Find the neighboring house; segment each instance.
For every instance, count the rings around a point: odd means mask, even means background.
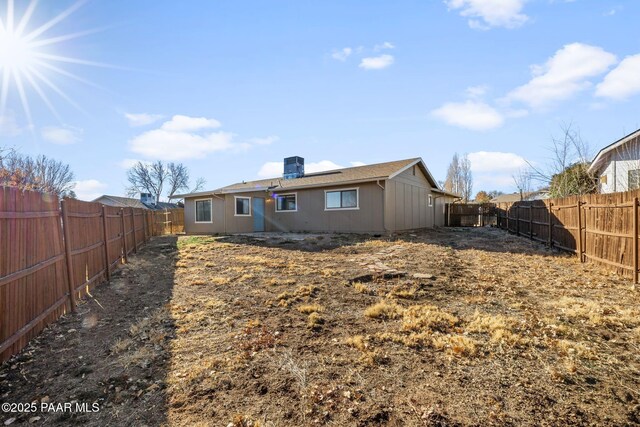
[[[306,174],[304,174],[304,159],[297,157],[285,158],[283,177],[234,184],[216,190],[173,196],[185,200],[185,232],[193,234],[258,232],[262,231],[382,233],[431,227],[444,225],[444,203],[454,201],[458,196],[442,191],[420,158]]]
[[[495,197],[489,201],[492,203],[513,203],[519,201],[525,201],[542,200],[547,199],[550,197],[548,189],[535,190],[537,191],[527,192],[522,193],[517,192],[510,194],[503,194]]]
[[[606,193],[621,192],[638,189],[640,188],[640,128],[634,132],[624,137],[604,148],[600,150],[592,162],[588,170],[593,175],[598,178],[599,189],[600,193]]]
[[[180,207],[174,203],[165,203],[163,202],[155,203],[155,199],[151,194],[145,193],[141,193],[140,199],[106,195],[96,198],[93,202],[101,203],[105,205],[119,207],[126,207],[139,208],[151,210],[175,209]]]

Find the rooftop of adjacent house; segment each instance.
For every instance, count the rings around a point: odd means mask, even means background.
[[[110,206],[123,207],[139,208],[144,209],[159,210],[164,209],[174,209],[178,208],[178,205],[174,203],[170,203],[160,202],[156,204],[144,203],[138,199],[118,196],[104,195],[93,200],[93,202],[99,202]]]
[[[307,173],[299,178],[287,179],[280,177],[237,183],[210,191],[177,195],[172,198],[196,197],[204,195],[258,191],[266,191],[289,190],[311,187],[320,187],[332,185],[339,185],[388,179],[397,175],[415,165],[421,168],[435,191],[457,197],[439,189],[438,185],[421,158],[407,159],[382,163],[338,169],[314,173]]]
[[[601,149],[594,158],[589,168],[589,172],[594,172],[598,170],[603,164],[608,154],[613,152],[634,139],[640,138],[640,129],[639,129],[623,137],[609,145]]]
[[[549,198],[549,191],[545,189],[541,190],[536,190],[536,191],[520,193],[518,192],[510,194],[503,194],[496,197],[490,200],[491,203],[511,203],[523,200],[524,201],[541,200]]]

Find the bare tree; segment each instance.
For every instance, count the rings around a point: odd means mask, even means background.
[[[15,150],[10,148],[0,148],[0,185],[14,186],[26,190],[32,190],[56,194],[60,197],[75,197],[73,190],[75,186],[74,175],[69,165],[48,157],[44,155],[40,155],[34,158],[30,156],[21,154]]]
[[[127,193],[131,198],[142,192],[151,193],[154,197],[157,204],[160,200],[163,194],[170,198],[178,192],[189,188],[190,175],[187,167],[180,163],[170,163],[166,164],[161,161],[156,161],[152,163],[137,162],[133,167],[128,170],[127,177],[130,185],[127,189]],[[196,188],[202,187],[206,181],[200,177],[196,182]],[[162,192],[167,188],[166,193]]]
[[[466,154],[461,157],[455,152],[447,171],[447,176],[444,185],[445,191],[460,195],[463,199],[465,203],[471,199],[473,186],[473,181],[470,162]]]
[[[597,188],[595,177],[591,176],[588,171],[590,155],[588,144],[582,138],[578,129],[574,129],[572,123],[561,125],[562,135],[558,138],[552,136],[552,144],[549,148],[551,155],[546,170],[528,163],[532,170],[531,179],[541,182],[549,186],[551,197],[563,197],[594,192]]]
[[[190,193],[194,193],[202,190],[206,184],[206,180],[203,178],[201,177],[197,179],[195,184],[193,188],[190,191]]]
[[[466,203],[471,199],[473,187],[473,179],[471,169],[471,164],[468,158],[467,154],[465,154],[460,161],[461,194],[465,203]]]
[[[460,172],[459,157],[457,153],[455,153],[450,163],[447,171],[447,175],[444,184],[444,190],[451,193],[460,195],[459,176]]]
[[[177,192],[184,189],[188,189],[189,183],[189,172],[187,168],[181,163],[170,163],[167,165],[168,173],[168,185],[169,183],[168,195],[169,197],[173,196]]]
[[[520,194],[520,200],[524,200],[526,195],[531,192],[532,187],[531,183],[532,179],[532,171],[528,168],[521,168],[511,176],[517,189]]]

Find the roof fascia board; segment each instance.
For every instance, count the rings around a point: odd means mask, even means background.
[[[603,156],[612,151],[616,149],[638,136],[640,136],[640,128],[630,134],[607,146],[600,150],[592,162],[588,169],[589,172],[596,170]]]
[[[415,165],[420,165],[424,172],[426,172],[427,177],[430,181],[432,188],[439,189],[439,187],[436,181],[429,170],[422,158],[419,158],[405,166],[389,176],[388,179],[392,179],[404,172]]]

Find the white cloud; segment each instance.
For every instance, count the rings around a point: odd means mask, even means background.
[[[339,50],[335,50],[332,54],[332,58],[341,61],[346,61],[348,57],[352,54],[353,50],[349,47],[345,47],[345,48]]]
[[[232,140],[233,136],[231,133],[223,132],[215,132],[202,135],[193,133],[183,132],[174,132],[163,129],[158,129],[146,132],[136,137],[130,141],[130,147],[131,151],[152,159],[167,160],[182,160],[196,158],[202,158],[209,154],[214,152],[227,150],[233,148]]]
[[[507,100],[515,100],[523,102],[533,107],[543,107],[551,103],[569,98],[578,92],[587,88],[591,85],[588,79],[606,72],[616,61],[616,56],[599,47],[578,43],[573,43],[564,46],[542,65],[536,65],[532,67],[533,78],[526,84],[515,89],[507,95]]]
[[[472,172],[502,172],[506,171],[510,172],[514,172],[520,169],[528,166],[526,160],[522,157],[514,153],[478,151],[480,152],[473,152],[468,154],[468,158],[471,164],[471,168]]]
[[[374,51],[378,51],[388,49],[394,49],[395,47],[395,45],[389,42],[385,42],[381,44],[379,44],[374,46]]]
[[[221,126],[220,122],[214,119],[209,119],[202,117],[192,117],[181,115],[174,115],[171,120],[167,121],[162,124],[161,129],[166,131],[181,132],[186,132],[217,128]]]
[[[211,130],[221,126],[220,122],[214,119],[201,117],[192,117],[181,115],[175,115],[169,120],[163,123],[159,128],[147,131],[135,137],[129,141],[129,150],[148,159],[173,161],[198,158],[202,158],[211,153],[215,152],[233,150],[240,152],[245,151],[256,145],[265,145],[270,144],[278,140],[278,136],[271,136],[260,138],[251,138],[243,142],[234,142],[234,133]],[[135,161],[131,159],[126,159],[121,162],[121,167],[130,167]]]
[[[526,0],[445,0],[445,3],[449,9],[460,10],[460,15],[469,18],[468,25],[474,29],[481,29],[485,30],[493,27],[516,28],[524,24],[529,19],[526,15],[521,13]]]
[[[480,85],[476,86],[472,86],[467,88],[466,90],[466,94],[471,98],[479,98],[485,95],[489,89],[487,85]]]
[[[346,167],[329,160],[321,160],[323,161],[315,162],[305,163],[305,173],[307,174],[327,171],[332,170],[345,168]],[[273,178],[282,176],[284,167],[282,160],[278,162],[268,162],[262,165],[257,175],[262,178]],[[354,161],[349,164],[354,167],[357,166],[362,166],[366,164],[358,161]]]
[[[254,145],[270,145],[275,142],[279,141],[279,137],[277,136],[271,135],[273,136],[269,136],[260,138],[258,137],[254,138],[250,138],[248,141],[249,144]]]
[[[455,103],[447,103],[432,112],[432,115],[450,125],[456,126],[472,130],[481,131],[488,130],[500,127],[504,121],[502,114],[484,102],[469,100],[465,102]]]
[[[138,113],[140,114],[130,113],[123,114],[128,121],[131,127],[136,127],[145,126],[154,123],[163,118],[163,116],[158,114]]]
[[[95,199],[103,195],[105,190],[108,186],[106,184],[94,179],[90,179],[86,180],[80,180],[75,182],[74,192],[76,193],[77,198],[81,200],[90,201]]]
[[[371,69],[382,69],[386,68],[390,66],[394,63],[394,57],[388,54],[384,54],[379,56],[373,57],[368,57],[362,58],[361,63],[360,61],[359,67],[370,70]]]
[[[625,58],[618,66],[607,74],[602,82],[597,85],[595,95],[601,97],[611,98],[621,100],[632,96],[636,94],[640,93],[640,54],[636,54]]]
[[[520,170],[529,166],[526,160],[522,157],[514,153],[500,152],[492,152],[480,151],[467,154],[470,162],[474,180],[474,187],[480,190],[488,191],[492,190],[511,191],[514,185],[513,176]]]
[[[11,137],[17,136],[21,134],[23,130],[17,123],[14,113],[10,110],[6,110],[3,116],[0,116],[0,136]]]
[[[43,139],[49,142],[60,145],[69,145],[77,143],[81,141],[82,129],[76,128],[69,126],[65,126],[63,127],[46,127],[41,130],[41,135]]]

